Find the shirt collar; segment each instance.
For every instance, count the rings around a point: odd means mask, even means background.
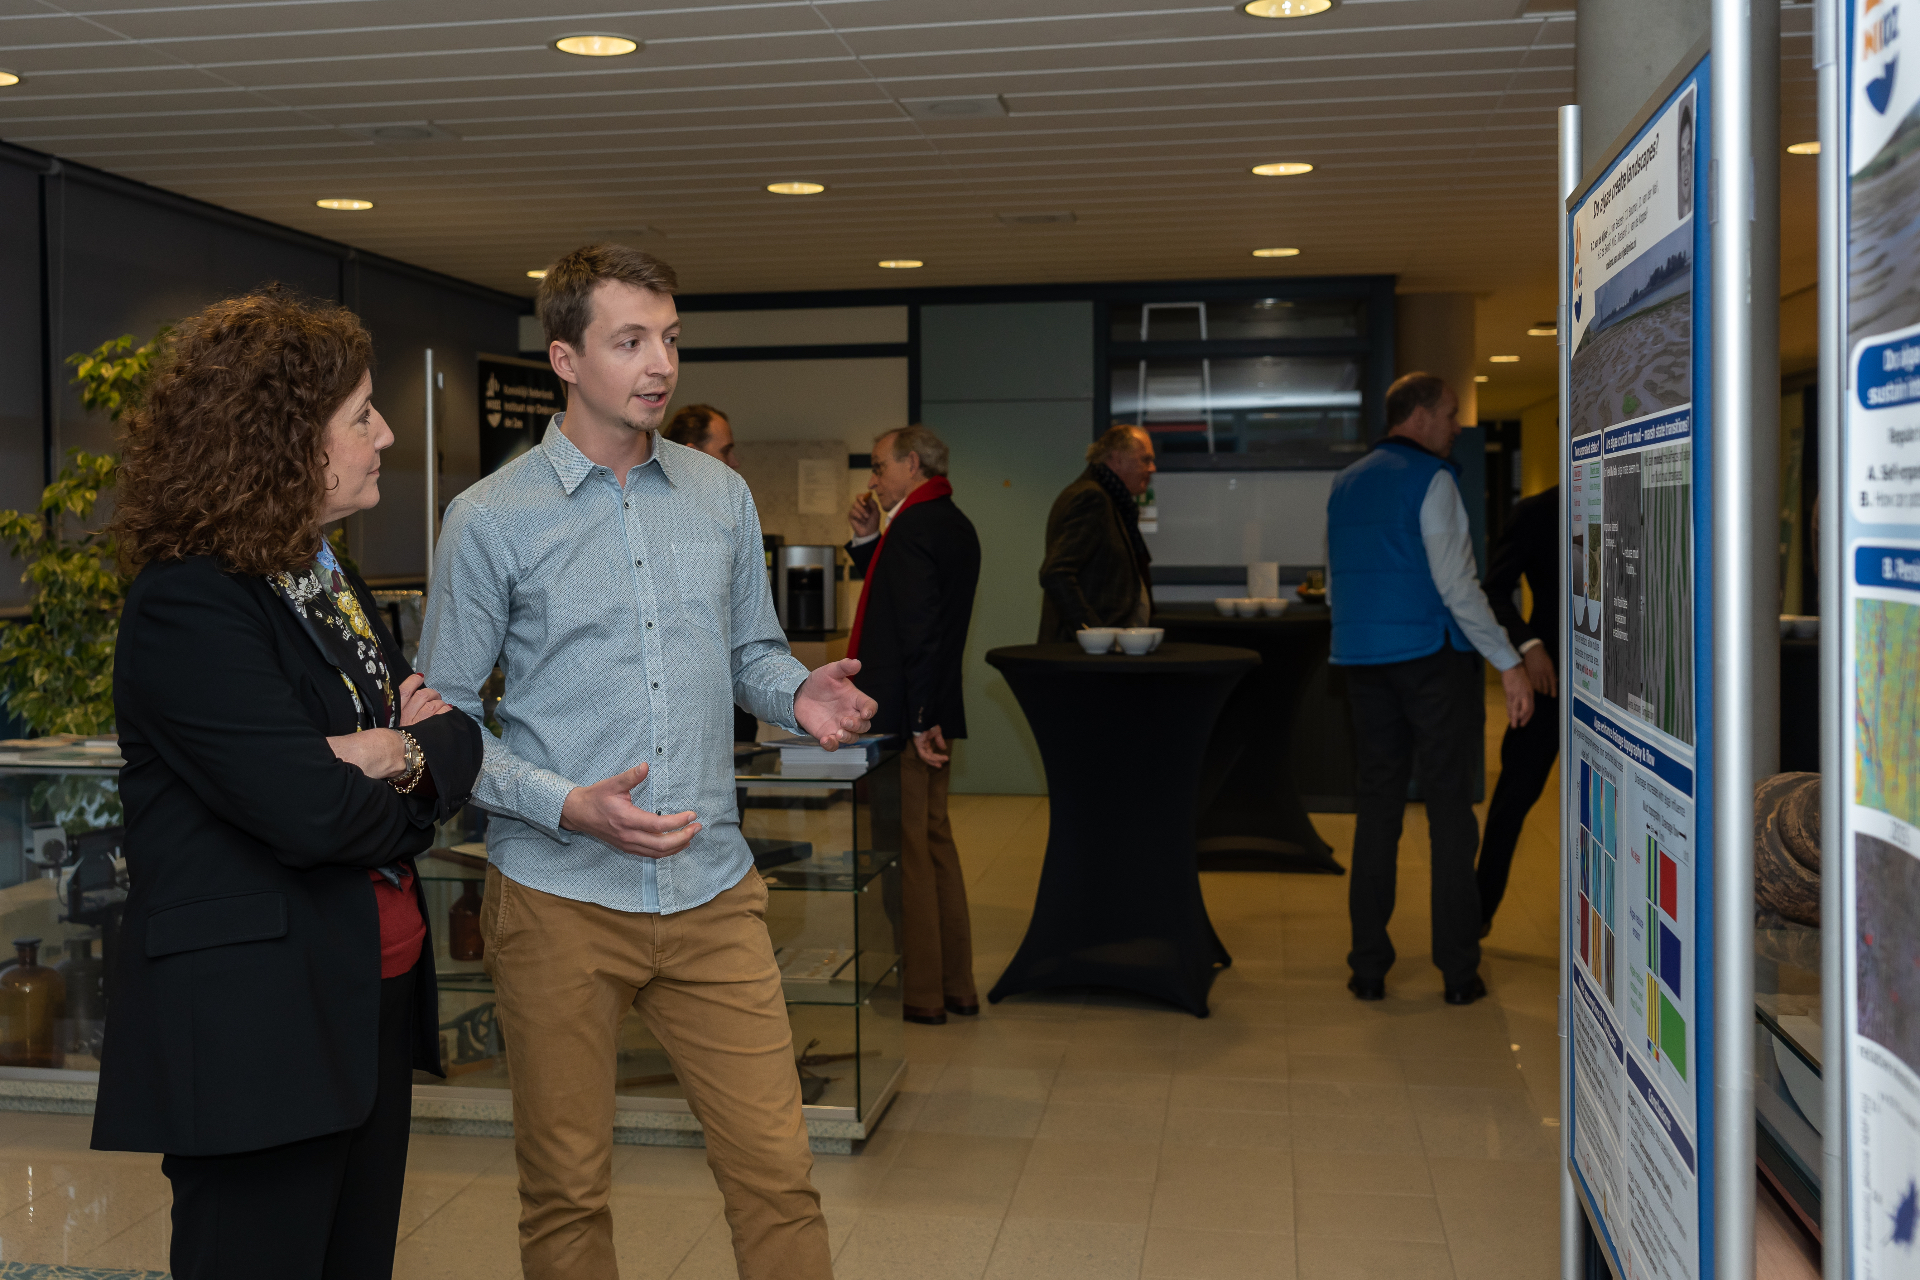
[[[554,414],[541,443],[541,447],[555,471],[565,493],[570,496],[598,466],[584,455],[562,430],[563,412]],[[675,480],[675,463],[670,462],[660,432],[652,431],[653,445],[649,463],[658,462],[663,475],[672,484]]]

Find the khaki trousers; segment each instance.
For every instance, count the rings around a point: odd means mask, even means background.
[[[900,756],[902,839],[901,876],[902,903],[903,1003],[921,1010],[942,1010],[945,998],[976,1005],[969,909],[963,875],[948,816],[948,789],[952,765],[934,770],[910,746]]]
[[[666,1051],[705,1136],[708,1162],[722,1194],[741,1280],[831,1280],[831,1261],[818,1193],[809,1181],[812,1164],[781,981],[765,924],[766,886],[755,872],[701,907],[670,915],[622,912],[529,889],[489,869],[482,917],[486,968],[493,981],[511,1079],[521,1210],[518,1239],[527,1280],[617,1280],[610,1202],[617,1024],[631,1005]]]

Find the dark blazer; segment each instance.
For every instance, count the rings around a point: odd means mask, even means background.
[[[1540,638],[1558,669],[1560,648],[1557,635],[1563,547],[1558,485],[1522,500],[1513,507],[1507,526],[1494,547],[1484,587],[1495,616],[1516,649],[1527,640]],[[1514,599],[1523,575],[1532,594],[1531,616],[1523,620]]]
[[[147,564],[128,591],[118,636],[114,675],[129,892],[112,962],[110,1003],[93,1133],[93,1147],[202,1156],[251,1151],[356,1127],[373,1105],[381,979],[377,907],[369,871],[430,848],[435,820],[452,814],[469,793],[481,761],[480,726],[456,710],[410,727],[427,758],[436,796],[404,796],[335,757],[323,739],[355,729],[355,706],[341,677],[263,578],[223,572],[210,558]],[[436,990],[430,939],[417,972],[415,1066],[438,1071]],[[361,582],[353,579],[397,682],[411,674]]]
[[[973,525],[947,495],[908,507],[891,523],[866,602],[859,657],[862,668],[853,683],[879,704],[871,732],[889,734],[915,734],[937,725],[948,740],[966,737],[961,667],[981,561],[980,545]],[[877,541],[846,548],[863,574],[872,569]]]
[[[1071,641],[1080,627],[1120,625],[1133,613],[1149,569],[1137,559],[1131,533],[1109,494],[1092,478],[1090,468],[1058,495],[1047,520],[1045,556],[1038,577],[1045,593],[1038,642]]]

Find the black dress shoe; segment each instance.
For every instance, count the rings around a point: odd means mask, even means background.
[[[978,1002],[964,1003],[948,997],[945,1001],[945,1011],[958,1015],[970,1017],[979,1015],[980,1009]]]
[[[1488,995],[1487,989],[1481,977],[1476,974],[1467,983],[1446,988],[1444,994],[1445,1002],[1451,1005],[1468,1005]]]
[[[908,1005],[903,1007],[903,1017],[906,1022],[932,1026],[945,1025],[947,1021],[946,1013],[940,1009],[932,1009]]]
[[[1371,1002],[1383,1000],[1385,995],[1384,980],[1364,978],[1355,974],[1347,983],[1347,987],[1358,1000]]]

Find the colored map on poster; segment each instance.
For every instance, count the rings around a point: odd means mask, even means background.
[[[1856,802],[1920,827],[1920,606],[1879,599],[1860,599],[1856,605],[1855,696],[1855,750]]]

